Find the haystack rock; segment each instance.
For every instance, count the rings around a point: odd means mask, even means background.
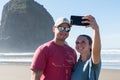
[[[0,29],[0,52],[34,52],[37,47],[45,42],[46,42],[52,39],[53,37],[52,27],[54,23],[53,19],[49,12],[44,8],[44,6],[39,4],[33,0],[11,0],[6,4],[5,5],[3,9],[1,22]]]

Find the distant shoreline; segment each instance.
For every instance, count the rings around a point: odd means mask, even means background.
[[[24,65],[30,65],[31,61],[32,63],[32,57],[33,59],[34,52],[29,52],[31,53],[27,52],[29,53],[24,52],[26,53],[18,53],[20,52],[16,53],[10,53],[12,52],[8,53],[0,53],[0,64],[7,64],[12,65],[10,64],[15,65],[13,64],[18,65],[16,64],[21,65],[21,64]],[[120,50],[110,49],[112,50],[102,50],[101,53],[102,67],[102,69],[115,69],[120,70]],[[79,53],[78,56],[79,58]]]
[[[28,66],[32,63],[30,62],[0,62],[0,65],[21,65]],[[110,68],[102,66],[101,69],[110,70],[120,70],[120,67],[117,68],[116,66],[116,68],[112,67],[108,67]]]

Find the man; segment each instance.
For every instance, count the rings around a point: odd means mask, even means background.
[[[65,44],[65,41],[68,36],[69,36],[69,32],[71,29],[71,23],[70,25],[69,20],[63,17],[61,18],[59,18],[55,23],[52,30],[53,30],[54,34],[54,36],[53,40],[50,41],[44,44],[39,47],[38,48],[35,53],[33,59],[31,66],[32,74],[32,80],[71,80],[71,71],[77,59],[76,53],[75,52],[72,48]]]

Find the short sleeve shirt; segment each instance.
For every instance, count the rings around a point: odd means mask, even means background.
[[[93,64],[91,57],[90,59],[84,62],[80,61],[78,61],[78,62],[74,67],[72,75],[71,80],[98,80],[99,75],[101,67],[101,62],[98,64]]]
[[[77,57],[75,51],[70,47],[68,45],[60,46],[56,44],[52,41],[48,42],[38,48],[35,53],[32,61],[31,68],[33,70],[42,70],[43,72],[44,79],[39,79],[42,80],[71,80],[71,71],[73,67],[74,63],[75,64]]]

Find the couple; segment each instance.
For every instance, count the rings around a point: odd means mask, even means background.
[[[84,19],[88,19],[88,21],[82,21],[82,23],[89,23],[89,26],[85,26],[86,28],[90,27],[93,29],[94,33],[93,43],[92,40],[88,35],[80,35],[76,40],[76,49],[80,54],[79,60],[77,62],[77,57],[76,53],[72,48],[65,44],[65,42],[66,38],[69,36],[69,32],[71,29],[71,25],[68,20],[69,19],[63,18],[59,18],[55,23],[53,27],[54,36],[53,40],[50,41],[40,46],[36,51],[33,58],[32,63],[30,68],[32,72],[32,75],[31,80],[98,80],[99,75],[101,67],[101,60],[100,56],[101,46],[100,36],[99,32],[99,28],[94,17],[90,15],[87,15],[82,18]]]

